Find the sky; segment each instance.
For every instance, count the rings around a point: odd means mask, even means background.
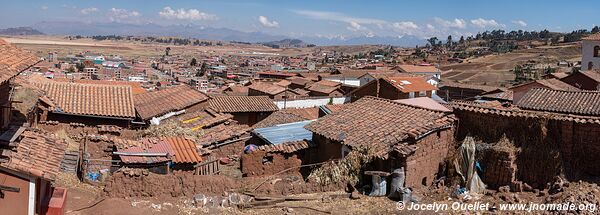
[[[163,25],[188,24],[227,28],[249,32],[262,32],[293,37],[315,36],[320,37],[385,36],[398,36],[411,35],[423,38],[434,36],[442,37],[448,35],[470,35],[487,30],[495,29],[512,30],[540,30],[547,29],[551,31],[565,32],[583,28],[590,29],[600,17],[600,1],[551,1],[526,0],[478,1],[457,0],[453,1],[420,0],[408,1],[395,0],[391,1],[370,0],[366,1],[342,0],[304,0],[300,1],[284,0],[159,0],[79,0],[45,0],[0,0],[0,28],[28,26],[44,21],[71,21],[96,23],[113,22],[139,24],[152,23]]]

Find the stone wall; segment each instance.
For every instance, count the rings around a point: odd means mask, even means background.
[[[255,151],[248,154],[243,154],[241,160],[241,170],[244,176],[253,176],[272,175],[293,167],[298,167],[302,165],[302,161],[297,154],[270,153],[263,151]],[[300,174],[300,168],[287,171],[286,174]]]

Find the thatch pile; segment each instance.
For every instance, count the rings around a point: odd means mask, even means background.
[[[355,147],[344,159],[337,161],[331,161],[312,171],[307,180],[312,180],[321,185],[328,185],[333,183],[348,182],[354,184],[360,180],[361,174],[363,167],[373,160],[375,152],[367,147]]]

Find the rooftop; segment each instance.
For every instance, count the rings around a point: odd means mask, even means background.
[[[38,87],[45,92],[45,96],[40,98],[41,101],[48,104],[51,111],[58,113],[62,113],[80,115],[127,118],[135,118],[135,112],[132,91],[130,86],[116,85],[86,84],[71,83],[47,81],[33,83]]]
[[[24,51],[9,43],[1,39],[0,40],[0,83],[4,82],[15,76],[22,71],[39,62],[40,58],[28,52]]]
[[[275,104],[269,97],[265,96],[220,96],[209,100],[208,105],[215,110],[221,112],[229,113],[244,112],[273,112],[278,110],[278,108]]]
[[[2,149],[1,156],[7,156],[7,160],[0,159],[0,166],[9,169],[42,178],[48,180],[54,180],[57,174],[60,170],[60,165],[64,156],[64,153],[67,146],[67,143],[51,134],[35,130],[29,129],[20,134],[20,139],[17,144],[13,149]]]
[[[175,153],[172,159],[173,163],[198,163],[202,161],[202,157],[198,154],[196,144],[192,141],[188,139],[181,137],[169,137],[161,139],[170,144],[171,148]]]
[[[390,100],[367,96],[353,103],[347,104],[341,110],[325,116],[312,123],[308,124],[305,128],[315,133],[351,146],[359,146],[364,145],[371,146],[383,149],[395,144],[408,141],[409,138],[416,139],[429,132],[449,126],[453,125],[455,117],[451,114],[398,103]]]
[[[312,139],[312,133],[303,127],[314,120],[307,120],[305,121],[295,122],[283,124],[276,125],[271,127],[261,128],[254,129],[252,133],[264,140],[266,142],[270,144],[276,145],[288,142],[292,142]]]
[[[537,88],[531,90],[524,95],[522,99],[518,101],[517,106],[524,109],[572,114],[596,116],[600,116],[600,91],[566,91]]]
[[[157,91],[140,94],[134,96],[135,107],[141,118],[145,120],[171,112],[181,110],[202,102],[208,100],[208,97],[204,94],[186,85],[178,85],[180,86],[171,87]]]

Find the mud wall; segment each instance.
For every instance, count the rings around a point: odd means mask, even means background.
[[[436,176],[439,171],[440,163],[443,163],[447,156],[450,148],[454,148],[454,129],[447,129],[441,131],[432,133],[421,139],[416,143],[418,147],[417,151],[406,159],[406,175],[405,184],[409,187],[422,187],[431,185],[436,178]]]
[[[455,113],[459,119],[458,134],[458,141],[469,135],[488,143],[498,142],[505,135],[517,148],[515,163],[517,170],[516,179],[537,188],[542,188],[557,175],[564,174],[569,180],[578,180],[587,175],[600,176],[600,165],[596,156],[600,151],[600,125],[591,123],[580,123],[549,118],[538,118],[489,114],[471,111],[455,110]]]
[[[262,183],[266,178],[247,178],[237,179],[225,176],[203,176],[184,173],[161,175],[146,172],[141,172],[138,174],[126,174],[122,171],[118,171],[113,174],[106,183],[104,188],[105,194],[111,197],[127,198],[128,197],[192,197],[197,194],[222,195],[226,192],[230,193],[235,192],[241,193],[251,191],[259,195],[284,195],[333,191],[344,190],[346,183],[342,182],[323,186],[313,182],[304,182],[301,176],[283,176],[280,178],[272,178],[269,183]]]
[[[241,170],[244,176],[253,176],[272,175],[280,172],[290,168],[297,167],[302,165],[302,160],[300,159],[300,155],[296,154],[268,153],[264,151],[255,151],[248,154],[242,154],[241,165]],[[293,174],[300,175],[300,168],[288,171],[287,170],[286,174]]]

